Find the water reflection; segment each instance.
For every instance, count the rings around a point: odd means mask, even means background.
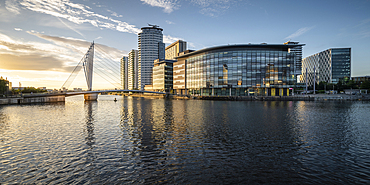
[[[93,106],[97,106],[97,102],[95,101],[86,101],[84,102],[85,116],[86,128],[85,133],[86,131],[86,136],[85,141],[86,139],[86,144],[88,145],[90,149],[92,149],[94,144],[95,144],[94,126],[93,108]]]
[[[118,101],[114,102],[111,96],[101,96],[97,102],[84,102],[83,98],[68,102],[62,106],[45,105],[15,106],[0,107],[0,128],[0,137],[8,139],[0,141],[0,177],[5,184],[39,184],[152,184],[156,183],[169,184],[241,184],[270,183],[287,184],[350,183],[368,183],[370,165],[369,146],[370,138],[369,134],[370,104],[357,102],[241,102],[151,99],[128,97],[117,97]]]

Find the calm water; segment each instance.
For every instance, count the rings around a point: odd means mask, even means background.
[[[42,104],[15,106],[0,106],[0,184],[136,184],[256,184],[261,183],[284,184],[355,184],[370,183],[370,102],[244,102],[150,99],[113,96],[99,96],[98,102],[84,102],[82,96],[68,98],[63,104]]]

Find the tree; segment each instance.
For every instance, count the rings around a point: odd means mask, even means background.
[[[363,82],[362,81],[360,88],[363,89],[370,89],[370,81],[368,80]]]
[[[6,81],[5,80],[0,80],[0,94],[6,94],[7,93],[6,90],[7,92],[7,88]]]
[[[357,84],[352,80],[349,80],[349,81],[346,85],[348,89],[350,88],[354,89],[352,88],[357,88]]]

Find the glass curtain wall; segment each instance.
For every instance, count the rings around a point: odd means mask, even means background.
[[[266,95],[270,88],[288,88],[294,86],[294,54],[283,51],[259,50],[224,50],[222,51],[213,51],[201,54],[196,56],[192,56],[187,59],[187,86],[190,94],[215,95],[233,95],[242,96],[254,94],[257,95]]]

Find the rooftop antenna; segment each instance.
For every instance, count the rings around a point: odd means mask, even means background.
[[[158,25],[154,25],[147,23],[148,25],[154,28],[158,28],[159,26]]]

